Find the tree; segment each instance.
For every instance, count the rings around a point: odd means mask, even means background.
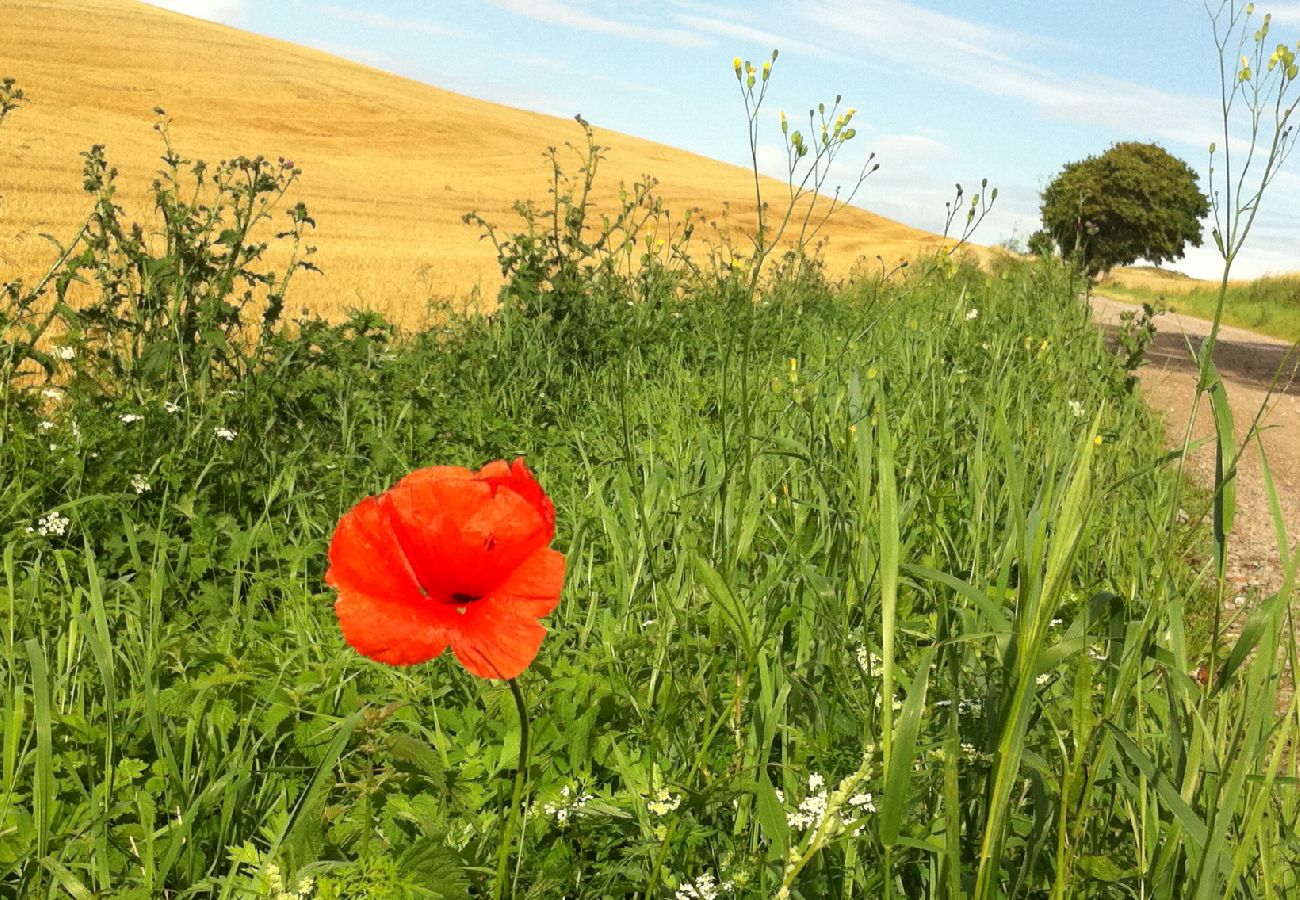
[[[1186,163],[1154,144],[1126,142],[1115,144],[1103,154],[1067,164],[1042,194],[1042,223],[1064,253],[1078,246],[1088,273],[1092,275],[1144,258],[1155,264],[1182,258],[1186,244],[1202,245],[1202,220],[1209,212],[1208,199],[1199,188],[1197,175]]]

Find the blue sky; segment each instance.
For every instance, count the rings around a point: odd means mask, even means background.
[[[1038,225],[1038,193],[1064,163],[1100,152],[1120,140],[1156,141],[1204,173],[1209,142],[1219,137],[1217,61],[1202,0],[985,0],[905,2],[898,0],[437,0],[157,0],[155,4],[329,52],[471,96],[565,117],[580,112],[595,124],[740,164],[748,162],[744,115],[731,67],[732,56],[763,60],[775,46],[781,51],[768,103],[793,114],[839,94],[857,110],[858,139],[842,176],[849,181],[871,150],[882,165],[858,197],[862,206],[913,225],[937,230],[955,181],[972,187],[985,177],[1000,190],[997,206],[976,239],[987,244],[1033,231]],[[1300,162],[1291,161],[1267,194],[1252,239],[1233,272],[1240,277],[1300,269]],[[1300,1],[1257,5],[1275,17],[1271,42],[1300,40]],[[1173,267],[1211,278],[1220,268],[1207,231],[1205,245]],[[780,134],[773,117],[760,156],[773,174],[779,174]]]

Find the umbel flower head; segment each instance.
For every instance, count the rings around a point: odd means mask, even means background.
[[[367,497],[340,519],[331,543],[326,582],[340,592],[335,607],[345,640],[360,653],[391,666],[417,664],[438,656],[448,647],[471,674],[485,678],[510,679],[519,675],[534,659],[547,630],[537,621],[557,605],[565,571],[565,557],[548,546],[554,535],[555,508],[522,460],[493,462],[476,471],[443,465],[414,471],[378,497]]]

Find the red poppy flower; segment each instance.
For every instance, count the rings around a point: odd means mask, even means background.
[[[332,539],[326,582],[340,592],[335,607],[345,639],[361,654],[391,665],[417,664],[439,656],[448,646],[469,672],[483,678],[513,679],[533,661],[547,630],[537,621],[557,606],[565,569],[564,555],[548,547],[554,535],[554,506],[521,459],[511,465],[497,460],[477,471],[443,466],[416,470],[379,497],[368,497],[341,518]]]

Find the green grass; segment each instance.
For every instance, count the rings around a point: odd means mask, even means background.
[[[1229,287],[1224,306],[1223,319],[1225,323],[1291,342],[1300,341],[1300,276],[1271,276],[1244,283],[1232,283]],[[1136,302],[1160,302],[1180,314],[1208,320],[1212,319],[1218,302],[1218,285],[1186,291],[1164,292],[1152,289],[1108,284],[1101,287],[1101,292]]]
[[[991,274],[943,260],[903,279],[832,286],[808,265],[753,279],[742,265],[702,272],[623,249],[613,263],[573,232],[536,230],[502,244],[512,284],[492,317],[449,317],[409,335],[364,312],[341,323],[275,319],[285,280],[262,277],[255,202],[233,184],[278,184],[260,161],[231,161],[233,204],[185,202],[164,182],[165,241],[137,242],[112,206],[107,170],[87,159],[97,213],[51,289],[86,280],[94,302],[44,318],[37,291],[6,292],[0,400],[0,897],[467,897],[491,893],[520,732],[510,690],[469,676],[451,658],[395,669],[361,658],[342,642],[322,574],[337,517],[417,467],[525,456],[554,500],[568,580],[539,657],[520,680],[532,723],[526,809],[506,892],[520,897],[709,896],[711,878],[736,897],[1269,897],[1298,891],[1296,700],[1281,700],[1277,658],[1296,661],[1285,590],[1250,612],[1234,645],[1192,641],[1225,598],[1189,560],[1204,557],[1203,503],[1183,488],[1154,418],[1133,394],[1078,298],[1077,279],[1055,262],[1008,264]],[[262,329],[241,317],[258,288],[271,297]],[[301,237],[311,220],[296,207],[289,237]]]

